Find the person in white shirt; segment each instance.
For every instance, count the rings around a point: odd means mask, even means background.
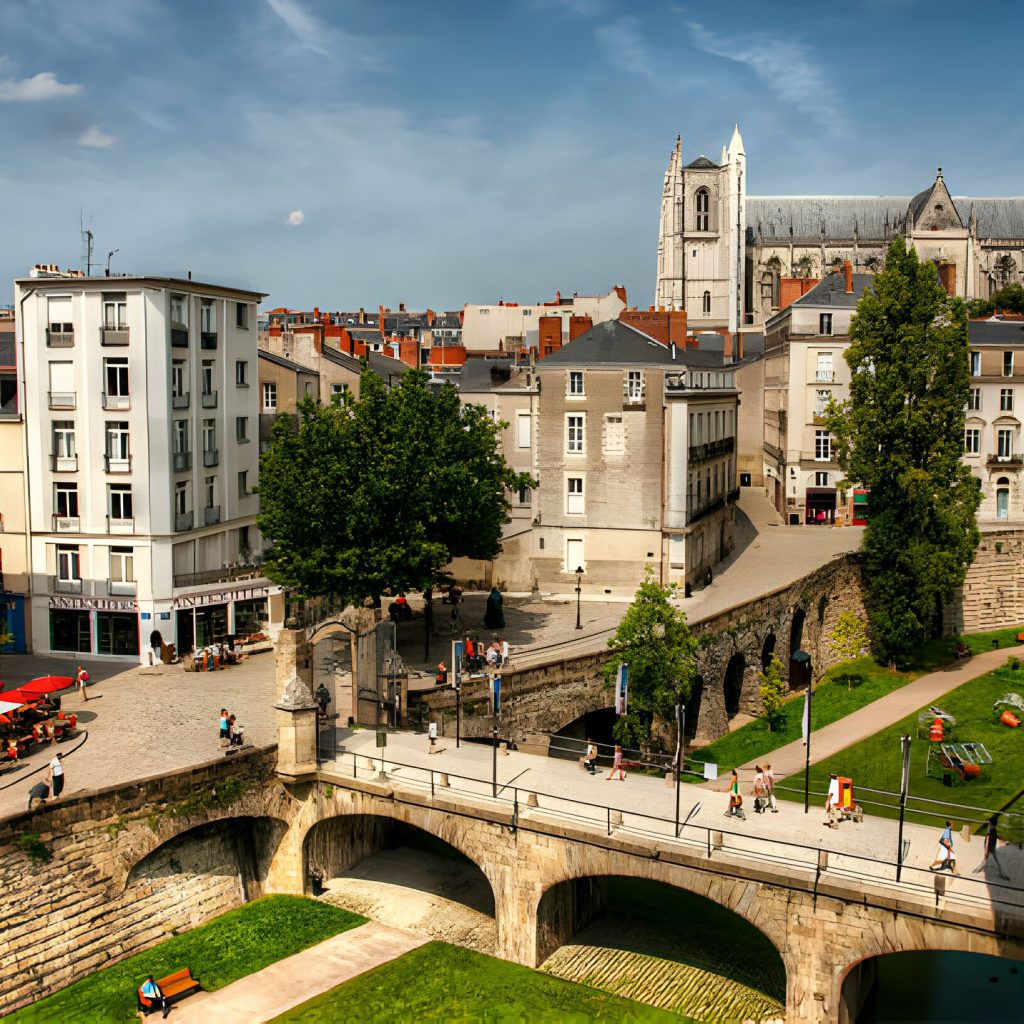
[[[49,765],[48,772],[48,784],[53,797],[56,798],[61,795],[64,785],[64,771],[61,762],[62,755],[58,752],[53,758]]]

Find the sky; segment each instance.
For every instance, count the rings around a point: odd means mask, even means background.
[[[13,301],[13,281],[39,262],[84,268],[80,225],[94,232],[96,264],[117,273],[183,276],[267,292],[264,307],[351,309],[363,307],[458,309],[466,302],[535,301],[572,293],[597,294],[623,283],[633,304],[652,302],[661,189],[668,155],[681,132],[684,158],[717,157],[738,122],[747,152],[747,194],[913,194],[931,183],[940,164],[951,193],[974,195],[1024,195],[1024,136],[1019,123],[1019,54],[1024,8],[1009,1],[980,20],[972,6],[940,0],[846,0],[840,3],[675,3],[652,0],[131,0],[0,0],[0,304]]]

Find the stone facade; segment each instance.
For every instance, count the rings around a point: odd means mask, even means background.
[[[944,629],[950,635],[995,629],[1024,623],[1024,530],[985,530],[963,585],[944,606]]]

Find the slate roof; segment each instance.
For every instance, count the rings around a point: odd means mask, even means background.
[[[701,154],[698,158],[686,165],[686,169],[716,169],[720,166]]]
[[[476,357],[468,359],[463,365],[457,378],[459,388],[462,393],[488,392],[508,382],[511,374],[512,359],[493,359]]]
[[[315,376],[319,376],[319,372],[315,370],[286,358],[259,348],[258,353],[258,358],[267,360],[267,361],[296,372],[307,374]]]
[[[601,366],[616,367],[629,365],[640,366],[698,366],[723,367],[722,352],[710,352],[676,347],[674,360],[670,348],[662,345],[640,331],[616,320],[601,322],[557,351],[547,356],[536,365],[538,371],[554,368],[584,366]]]
[[[963,222],[968,224],[972,214],[977,217],[977,233],[980,238],[1007,239],[1024,239],[1024,197],[988,198],[977,198],[954,196],[953,201]]]
[[[971,345],[992,345],[993,347],[1024,344],[1024,322],[1018,321],[1002,321],[990,319],[986,320],[973,320],[968,322],[969,334],[969,341]]]
[[[854,273],[852,277],[852,293],[846,293],[845,278],[843,273],[828,274],[820,283],[791,304],[811,307],[826,306],[844,308],[855,308],[866,289],[872,285],[874,275]]]

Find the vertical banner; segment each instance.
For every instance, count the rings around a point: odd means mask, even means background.
[[[492,681],[493,699],[493,714],[496,715],[500,714],[501,706],[501,700],[500,696],[501,690],[501,676],[494,676]]]
[[[624,717],[627,713],[628,695],[628,664],[622,663],[618,668],[616,684],[615,707],[616,714]]]
[[[452,687],[456,689],[461,689],[462,658],[463,660],[464,643],[461,639],[453,642],[452,647]]]
[[[804,745],[808,744],[810,732],[810,687],[806,690],[802,718],[802,725],[801,729],[802,741]]]

